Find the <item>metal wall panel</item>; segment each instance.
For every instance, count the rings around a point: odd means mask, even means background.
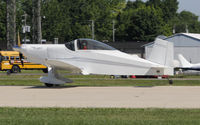
[[[178,60],[177,54],[182,54],[186,59],[192,63],[200,63],[200,40],[187,36],[180,34],[181,35],[176,35],[168,38],[164,40],[166,40],[174,43],[174,59],[177,60]],[[148,57],[150,54],[151,53],[153,44],[151,44],[146,46],[145,47],[145,57]]]
[[[177,55],[180,54],[182,54],[189,62],[194,63],[200,63],[200,57],[199,59],[200,55],[200,47],[175,47],[174,50],[174,57],[177,61],[178,59]]]
[[[173,42],[175,47],[178,46],[178,47],[182,46],[187,47],[191,47],[195,46],[193,47],[199,46],[200,48],[200,40],[187,36],[183,35],[179,34],[181,35],[176,35],[172,37],[170,37],[164,40],[166,40],[172,42]]]

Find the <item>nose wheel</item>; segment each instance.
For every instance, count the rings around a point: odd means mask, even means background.
[[[40,82],[44,83],[46,87],[54,87],[58,86],[62,84],[68,83],[72,83],[73,81],[64,77],[59,76],[59,75],[54,68],[50,67],[48,67],[48,76],[44,76],[40,77]]]

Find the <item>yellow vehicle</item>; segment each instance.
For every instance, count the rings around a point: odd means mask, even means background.
[[[16,51],[0,51],[0,70],[3,71],[7,71],[8,74],[12,73],[16,73],[21,72],[21,69],[29,70],[33,70],[35,69],[39,70],[43,70],[44,73],[48,72],[47,67],[43,65],[39,64],[32,63],[27,61],[26,58],[26,57],[21,56],[22,59],[20,59],[20,53]]]

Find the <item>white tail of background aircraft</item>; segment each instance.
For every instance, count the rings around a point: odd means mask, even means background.
[[[181,67],[186,68],[186,67],[189,68],[193,66],[193,65],[184,58],[183,55],[179,54],[178,56],[179,62],[180,60]]]
[[[186,70],[195,70],[200,71],[200,63],[194,64],[192,64],[185,59],[180,53],[178,56],[181,66],[180,67],[180,68]]]

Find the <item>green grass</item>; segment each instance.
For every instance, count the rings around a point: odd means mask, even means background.
[[[104,75],[86,75],[88,76],[80,75],[71,75],[64,73],[62,73],[66,75],[64,76],[71,79],[75,82],[67,84],[67,86],[169,86],[168,81],[169,80],[164,79],[160,80],[156,79],[111,79],[110,76]],[[0,76],[0,85],[16,85],[39,86],[43,86],[43,83],[39,82],[40,74],[35,74],[37,71],[38,70],[31,72],[27,70],[28,72],[21,74],[16,74],[6,75],[6,73],[1,73]],[[188,76],[178,75],[180,76],[175,76],[172,78],[191,78],[191,80],[187,80],[181,79],[177,80],[173,80],[174,82],[173,86],[200,86],[200,80],[197,79],[200,78],[200,76]],[[44,74],[42,75],[46,75],[48,74]]]
[[[200,125],[200,109],[131,109],[109,108],[104,109],[100,108],[12,108],[0,107],[0,125],[134,125],[195,125]],[[97,75],[91,75],[87,76],[79,75],[67,75],[66,77],[70,78],[75,81],[66,86],[167,86],[169,85],[167,80],[145,79],[110,79],[109,76]],[[7,76],[4,73],[0,74],[0,85],[20,85],[43,86],[43,83],[40,83],[38,79],[39,79],[40,75],[36,75],[28,73],[24,75],[11,75]],[[174,80],[173,86],[200,86],[200,80]],[[196,76],[192,77],[185,76],[181,78],[200,78]]]
[[[200,125],[200,109],[136,109],[104,108],[106,109],[98,108],[0,108],[0,124],[3,125]]]
[[[73,79],[74,75],[71,79],[75,82],[67,84],[65,85],[70,86],[169,86],[168,81],[168,80],[153,80],[147,79],[149,80],[131,79],[118,79],[100,78],[91,78],[87,77],[83,78],[74,78]],[[40,76],[33,76],[29,75],[27,76],[10,76],[0,77],[0,85],[14,85],[37,86],[41,86],[44,84],[38,81]],[[199,86],[200,84],[200,80],[174,80],[174,82],[173,86]]]
[[[176,75],[170,77],[172,78],[200,78],[200,75],[187,75],[179,74],[181,75]]]
[[[75,82],[73,83],[69,83],[68,86],[167,86],[169,85],[167,80],[153,80],[147,79],[149,80],[131,79],[116,79],[102,78],[102,76],[94,78],[94,76],[91,77],[87,76],[77,76],[77,79],[76,76],[67,76],[70,78]],[[38,79],[39,79],[40,76],[36,75],[12,75],[10,76],[1,76],[0,79],[0,85],[28,85],[39,86],[44,84],[42,83],[40,83]],[[200,84],[200,80],[174,80],[174,84],[172,85],[181,86],[199,86]]]
[[[169,86],[168,80],[133,80],[129,79],[123,80],[125,79],[109,80],[90,80],[84,79],[86,80],[82,79],[80,80],[76,79],[78,80],[74,80],[75,82],[71,84],[68,85],[77,86],[75,85],[80,86]],[[199,86],[200,84],[200,80],[192,80],[188,81],[184,80],[174,80],[173,86]]]

